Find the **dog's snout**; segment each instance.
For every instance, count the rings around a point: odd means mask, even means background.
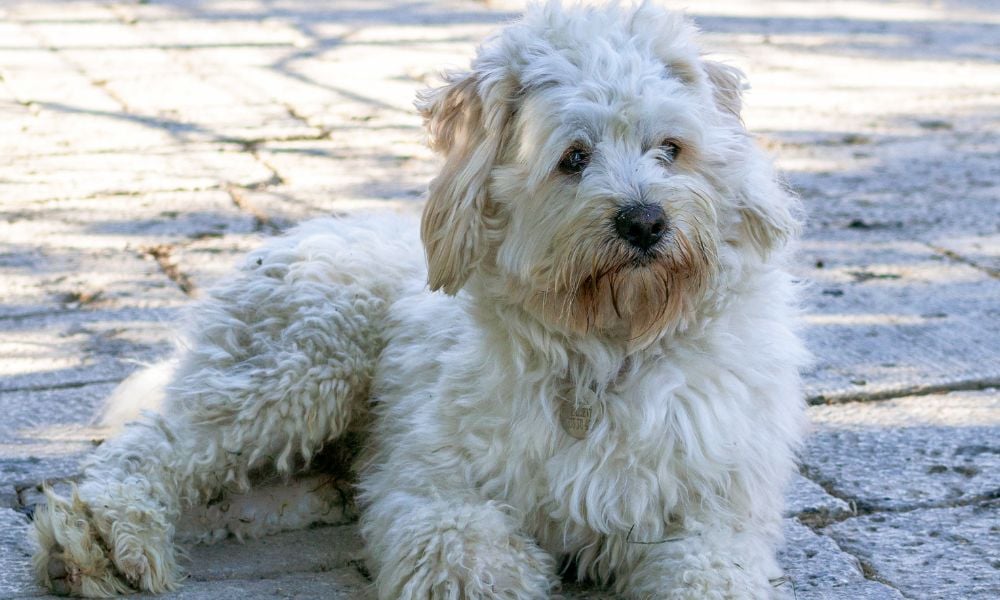
[[[661,206],[646,204],[641,204],[624,208],[618,212],[614,220],[615,229],[618,235],[633,246],[642,250],[648,250],[662,238],[667,228],[667,218]]]

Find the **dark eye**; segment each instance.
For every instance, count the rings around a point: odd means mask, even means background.
[[[564,153],[558,165],[559,170],[568,174],[579,174],[586,168],[590,160],[590,155],[589,151],[576,147],[571,147]]]
[[[671,139],[667,139],[662,141],[659,147],[661,154],[660,159],[668,164],[673,162],[679,154],[681,149],[677,142]]]

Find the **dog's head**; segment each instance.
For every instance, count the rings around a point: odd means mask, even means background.
[[[523,19],[482,44],[469,72],[449,74],[445,86],[424,93],[418,101],[434,147],[446,158],[441,174],[432,182],[422,224],[431,288],[453,294],[474,280],[477,290],[527,307],[549,325],[571,333],[618,336],[641,344],[682,323],[717,287],[721,274],[741,268],[746,260],[763,261],[792,234],[796,226],[788,199],[747,135],[740,120],[742,76],[736,69],[703,59],[694,43],[695,28],[680,16],[646,4],[634,9],[581,7],[564,8],[554,3],[530,9]]]

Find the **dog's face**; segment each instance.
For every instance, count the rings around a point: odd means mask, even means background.
[[[551,326],[574,333],[621,337],[641,346],[682,321],[712,292],[722,271],[732,266],[725,256],[750,252],[760,261],[795,228],[787,200],[747,137],[740,121],[739,72],[701,59],[693,42],[693,28],[676,15],[645,5],[635,10],[580,8],[563,10],[552,4],[534,10],[482,46],[470,72],[451,76],[449,84],[422,97],[422,105],[433,145],[447,157],[441,175],[432,183],[422,227],[431,287],[455,294],[472,276],[495,294],[525,306]]]

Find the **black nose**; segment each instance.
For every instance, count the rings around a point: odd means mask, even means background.
[[[662,208],[656,205],[641,204],[624,208],[616,215],[614,223],[617,234],[633,246],[642,250],[648,250],[662,238],[666,230],[667,218]]]

